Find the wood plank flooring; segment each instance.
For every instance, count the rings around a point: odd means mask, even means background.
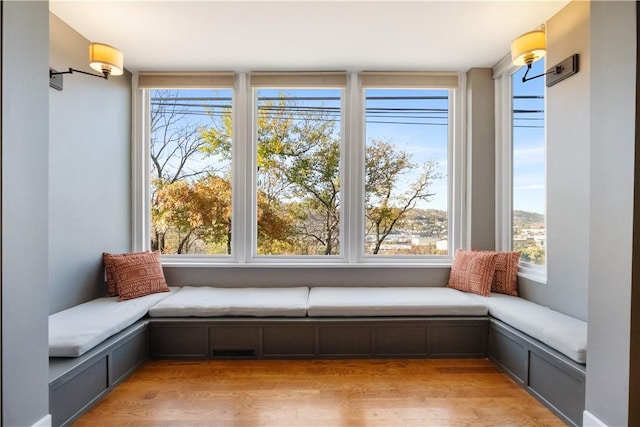
[[[76,422],[73,426],[165,426],[169,427],[230,426],[326,427],[357,426],[563,426],[563,422],[485,359],[429,359],[425,360],[343,360],[173,361],[151,360]]]

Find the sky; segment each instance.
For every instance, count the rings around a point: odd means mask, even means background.
[[[365,137],[367,145],[373,139],[381,139],[391,141],[398,149],[410,153],[413,164],[422,165],[429,160],[437,163],[436,171],[441,177],[433,181],[430,191],[435,193],[430,202],[420,202],[416,207],[430,209],[447,210],[448,146],[448,127],[449,123],[448,104],[448,90],[402,89],[366,89],[366,124]],[[421,169],[417,169],[407,177],[407,182],[413,182],[418,176]]]
[[[437,171],[441,177],[433,182],[431,189],[435,194],[429,203],[421,202],[417,207],[443,210],[447,210],[448,152],[448,90],[367,89],[365,139],[367,143],[373,139],[384,139],[410,154],[412,163],[421,164],[430,160],[437,162]],[[513,159],[514,173],[514,209],[544,213],[545,183],[544,112],[544,100],[537,98],[525,98],[544,94],[544,78],[537,79],[522,83],[521,78],[527,67],[523,67],[513,76],[514,105]],[[189,113],[184,119],[203,124],[210,124],[207,105],[230,106],[231,91],[189,90],[179,94],[186,99],[180,102]],[[296,101],[298,106],[309,111],[317,111],[336,121],[336,129],[340,129],[339,122],[340,90],[334,89],[306,90],[298,89],[287,92],[291,96],[307,98]],[[259,96],[277,98],[282,91],[278,89],[268,90],[262,89]],[[544,71],[544,60],[534,63],[530,75],[536,75]],[[407,176],[407,182],[414,180],[420,171],[416,170],[412,175]],[[191,98],[206,98],[201,100]]]
[[[513,169],[514,189],[513,204],[514,210],[521,210],[545,214],[545,175],[545,135],[544,108],[545,78],[539,78],[522,83],[522,79],[527,67],[523,67],[512,76],[514,97],[513,106]],[[544,59],[534,63],[528,77],[539,75],[544,72]]]

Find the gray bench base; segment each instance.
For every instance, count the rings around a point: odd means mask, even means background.
[[[147,327],[148,320],[138,322],[110,338],[81,356],[73,358],[49,358],[49,410],[51,414],[53,426],[69,426],[86,411],[138,368],[148,357],[148,338]]]
[[[496,319],[491,319],[489,335],[489,358],[508,374],[520,385],[549,408],[564,421],[571,425],[578,426],[582,424],[582,416],[585,405],[585,380],[586,366],[577,363],[542,343]]]
[[[397,318],[297,318],[293,319],[219,318],[196,319],[192,318],[153,318],[150,325],[150,356],[154,358],[189,359],[223,359],[248,358],[252,359],[381,357],[479,358],[487,355],[489,321],[487,317]]]
[[[75,358],[50,358],[50,408],[53,426],[68,426],[139,367],[148,358],[187,359],[386,358],[480,358],[487,357],[568,424],[580,425],[584,408],[585,386],[585,366],[571,360],[547,346],[496,319],[485,317],[390,318],[383,318],[173,318],[157,318],[142,320],[112,337],[82,356]]]

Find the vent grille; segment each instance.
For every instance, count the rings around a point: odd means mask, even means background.
[[[236,348],[234,349],[213,349],[212,354],[212,358],[256,358],[256,350],[253,348],[244,348],[240,349]]]

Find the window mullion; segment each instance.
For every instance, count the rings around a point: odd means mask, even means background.
[[[470,163],[466,132],[466,97],[462,95],[466,93],[466,74],[461,73],[459,77],[459,89],[450,91],[449,114],[452,123],[449,128],[449,163],[454,166],[449,168],[448,181],[450,221],[448,225],[449,229],[449,257],[453,258],[456,249],[470,247],[470,226],[471,222],[468,198],[470,184],[468,180],[470,174],[467,168]]]
[[[235,85],[235,92],[233,110],[233,141],[232,148],[233,174],[232,197],[232,230],[232,253],[236,262],[245,263],[251,255],[251,232],[252,194],[248,189],[252,181],[251,168],[249,167],[252,142],[251,130],[252,126],[252,118],[250,98],[251,94],[248,86],[248,76],[245,72],[236,76]]]
[[[149,164],[149,116],[150,98],[148,90],[137,89],[137,78],[135,74],[132,79],[132,102],[133,106],[132,135],[131,159],[132,167],[132,181],[131,185],[132,197],[132,250],[137,252],[149,249],[150,239],[150,203],[148,190],[150,185]]]
[[[342,176],[345,183],[343,197],[344,202],[343,211],[345,217],[343,231],[345,243],[345,258],[348,263],[357,263],[363,254],[359,242],[364,241],[364,210],[363,205],[364,201],[363,192],[364,183],[363,160],[364,142],[362,136],[362,127],[364,120],[364,113],[360,80],[361,76],[357,73],[349,73],[347,87],[345,94],[346,104],[344,111],[345,119],[344,158]]]
[[[496,210],[498,214],[496,218],[496,249],[506,251],[511,250],[512,220],[513,207],[512,202],[512,155],[513,151],[512,140],[512,100],[511,73],[505,73],[498,80],[496,87],[496,106],[497,110],[496,119],[496,194]]]

